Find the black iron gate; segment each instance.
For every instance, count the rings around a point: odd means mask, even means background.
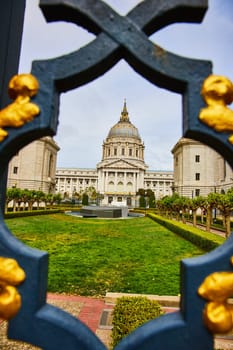
[[[96,35],[95,39],[84,47],[70,54],[49,60],[32,62],[32,74],[38,79],[40,88],[33,101],[40,111],[38,116],[20,128],[7,128],[8,134],[0,144],[1,175],[1,198],[4,203],[6,169],[10,158],[21,148],[35,139],[56,133],[58,121],[59,97],[60,93],[80,86],[100,76],[107,71],[121,59],[125,59],[132,68],[146,79],[158,86],[181,94],[183,98],[183,135],[204,142],[220,152],[233,166],[232,145],[228,140],[229,132],[220,133],[200,121],[199,116],[200,111],[205,105],[200,93],[203,82],[211,73],[211,62],[185,58],[166,51],[149,40],[148,36],[169,24],[177,22],[201,22],[207,8],[207,0],[145,0],[129,12],[127,16],[122,17],[101,0],[40,0],[40,6],[47,21],[63,20],[72,22],[87,29]],[[47,253],[31,249],[18,241],[5,225],[3,217],[1,215],[0,230],[0,256],[15,258],[26,273],[26,280],[19,288],[22,299],[22,306],[19,312],[9,323],[9,337],[25,341],[46,349],[105,349],[105,347],[95,335],[78,320],[63,311],[46,304],[48,257]],[[198,289],[205,277],[215,271],[232,271],[230,260],[233,253],[233,239],[231,236],[226,243],[214,251],[199,258],[187,259],[181,262],[181,308],[179,312],[161,317],[146,324],[127,337],[118,345],[116,349],[191,349],[213,349],[213,335],[205,326],[203,320],[203,309],[206,302],[198,294]],[[21,4],[21,12],[24,6],[24,1],[12,1],[11,6],[16,9],[16,3]],[[9,75],[5,73],[0,76],[2,81]],[[10,73],[15,74],[14,67]]]

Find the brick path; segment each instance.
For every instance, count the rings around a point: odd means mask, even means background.
[[[113,309],[113,305],[105,304],[105,300],[101,299],[79,296],[57,295],[59,294],[48,293],[48,302],[51,300],[76,302],[82,304],[81,310],[80,311],[78,315],[77,315],[80,320],[86,325],[95,333],[97,331],[99,324],[102,312],[105,309]]]

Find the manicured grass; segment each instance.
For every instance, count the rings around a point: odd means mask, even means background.
[[[81,295],[105,295],[106,291],[116,292],[139,293],[166,295],[177,295],[179,291],[179,265],[182,258],[200,255],[203,251],[148,218],[137,218],[126,220],[110,220],[77,218],[63,214],[52,214],[54,215],[29,217],[6,220],[6,223],[15,235],[29,246],[48,251],[49,255],[49,282],[48,287],[50,292],[60,292],[73,293]]]

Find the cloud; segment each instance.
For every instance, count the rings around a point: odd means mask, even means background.
[[[127,105],[131,121],[138,129],[145,144],[145,159],[150,169],[173,169],[171,150],[180,137],[182,125],[181,114],[181,96],[158,88],[138,75],[128,64],[121,60],[115,67],[98,79],[80,88],[61,95],[60,122],[56,139],[61,149],[58,158],[58,166],[87,167],[94,168],[101,159],[102,151],[102,143],[111,128],[119,119],[125,97],[127,100]],[[233,36],[233,25],[232,20],[233,2],[226,0],[209,0],[209,9],[202,24],[173,24],[151,36],[150,40],[170,51],[184,56],[212,60],[214,64],[214,73],[226,75],[233,80],[233,48],[231,44]],[[54,57],[68,53],[77,49],[94,39],[94,35],[73,24],[65,23],[46,23],[36,1],[28,0],[26,15],[20,66],[20,72],[30,71],[31,61],[37,59],[44,59]],[[135,6],[138,1],[132,0],[112,0],[107,2],[123,15]]]

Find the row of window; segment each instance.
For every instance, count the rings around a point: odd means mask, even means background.
[[[85,180],[86,184],[90,183],[95,184],[96,182],[96,180],[94,179],[85,179],[87,180],[81,179],[77,179],[75,178],[73,179],[68,178],[68,179],[61,178],[60,181],[62,183],[66,182],[66,183],[70,184],[71,182],[72,179],[72,181],[74,183],[76,183],[78,180],[81,185]],[[59,178],[58,179],[57,177],[56,182],[58,182]]]
[[[146,185],[148,186],[152,185],[155,186],[159,184],[161,186],[165,185],[167,186],[171,186],[172,184],[172,182],[160,181],[156,181],[150,182],[152,181],[146,181]]]
[[[152,177],[166,177],[173,178],[173,174],[163,174],[165,173],[160,174],[154,173],[156,174],[150,174],[146,173],[146,177],[149,177],[147,178]]]
[[[123,177],[125,173],[123,172],[108,172],[108,176],[111,177],[115,176],[116,175],[120,177]],[[126,175],[128,177],[133,177],[133,173],[127,172]]]
[[[85,174],[85,175],[89,174],[93,175],[94,172],[95,174],[95,170],[91,171],[82,171],[76,170],[78,171],[61,170],[57,170],[57,173],[60,174],[73,174],[75,175],[79,174],[77,175],[81,174]]]
[[[133,150],[134,149],[130,148],[128,150],[128,156],[133,156]],[[121,155],[123,156],[127,155],[126,154],[125,148],[121,148]],[[117,156],[118,155],[117,148],[114,148],[113,151],[114,156]],[[135,155],[137,158],[139,153],[138,149],[136,149],[135,154]],[[111,150],[112,149],[108,148],[108,156],[112,155],[111,154]]]

